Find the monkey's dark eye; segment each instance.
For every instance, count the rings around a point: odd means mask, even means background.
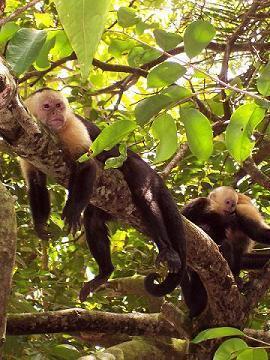
[[[56,103],[56,108],[60,108],[61,107],[61,103]]]
[[[43,106],[44,109],[49,109],[50,107],[51,106],[47,103],[43,104]]]

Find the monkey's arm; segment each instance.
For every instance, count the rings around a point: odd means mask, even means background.
[[[20,164],[22,169],[23,175],[27,183],[29,202],[35,230],[40,239],[49,239],[49,234],[47,230],[47,222],[49,217],[50,211],[50,204],[49,193],[46,184],[46,175],[25,160],[20,158]]]
[[[68,231],[74,234],[80,227],[80,222],[81,214],[85,209],[88,206],[90,198],[92,194],[94,185],[96,178],[97,165],[94,160],[90,159],[88,161],[81,163],[76,162],[73,167],[71,171],[71,175],[69,180],[68,193],[68,197],[67,201],[63,210],[62,217],[68,225]]]
[[[263,219],[258,217],[250,205],[240,205],[242,206],[237,206],[236,211],[236,216],[238,224],[241,230],[244,233],[253,240],[257,242],[262,243],[270,244],[270,228],[263,220]]]
[[[252,270],[261,269],[270,259],[270,253],[247,253],[242,256],[241,265],[241,269]]]

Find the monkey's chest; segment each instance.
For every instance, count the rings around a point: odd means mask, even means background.
[[[60,140],[62,144],[65,151],[69,154],[71,158],[75,160],[83,154],[88,151],[90,146],[91,146],[92,142],[87,132],[84,128],[79,128],[75,127],[75,128],[69,130],[62,134]]]

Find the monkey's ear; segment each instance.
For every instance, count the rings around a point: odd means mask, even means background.
[[[215,200],[216,196],[216,192],[214,191],[213,191],[209,193],[208,198],[212,200]]]
[[[28,97],[24,102],[25,105],[27,109],[30,113],[36,117],[37,115],[37,110],[38,102],[35,95]]]

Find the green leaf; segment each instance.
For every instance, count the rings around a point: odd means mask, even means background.
[[[150,87],[154,88],[156,87],[160,87],[172,84],[174,82],[179,78],[184,75],[186,71],[185,67],[177,63],[168,61],[161,64],[160,64],[151,70],[147,77],[147,86]]]
[[[131,49],[131,50],[128,55],[128,62],[130,66],[135,67],[141,66],[143,64],[153,60],[159,57],[160,56],[160,52],[158,50],[150,48],[151,47],[141,46],[136,46]]]
[[[65,32],[63,30],[59,30],[57,31],[53,31],[55,34],[55,44],[50,53],[52,56],[54,61],[58,60],[62,58],[70,55],[73,51],[73,50]]]
[[[7,22],[9,23],[4,24],[1,29],[0,32],[0,43],[6,42],[7,41],[11,39],[14,34],[18,31],[19,27],[16,23],[12,22]]]
[[[53,31],[49,31],[51,32],[48,32],[46,40],[40,51],[36,59],[35,64],[35,68],[37,68],[39,70],[44,70],[49,68],[50,67],[50,63],[48,57],[48,55],[51,49],[54,47],[56,38],[55,40],[56,33]]]
[[[192,108],[185,109],[181,109],[181,120],[183,121],[185,128],[190,150],[199,160],[204,161],[208,160],[213,151],[213,134],[210,122],[204,115],[197,110]]]
[[[236,357],[240,350],[241,351],[247,348],[248,346],[244,340],[236,338],[232,338],[225,341],[221,344],[217,350],[214,355],[213,360],[229,360]]]
[[[80,67],[83,80],[86,80],[87,76],[88,76],[94,55],[102,35],[107,14],[111,0],[76,0],[78,1],[71,0],[55,0],[56,7],[61,22],[73,48],[77,56]]]
[[[243,351],[237,356],[237,360],[268,360],[268,355],[266,350],[265,349],[255,348],[250,348]]]
[[[266,96],[270,96],[270,61],[269,61],[262,71],[260,76],[257,81],[257,86],[258,90],[262,95]]]
[[[26,71],[35,60],[44,43],[46,39],[46,32],[42,30],[36,30],[28,28],[23,28],[18,30],[14,37],[10,41],[7,48],[6,58],[12,69],[12,71],[19,75]]]
[[[140,22],[140,18],[137,15],[134,9],[132,9],[128,7],[120,7],[117,13],[118,23],[121,27],[125,28],[133,26]]]
[[[230,122],[226,130],[225,137],[226,146],[233,158],[241,164],[251,153],[255,143],[252,139],[252,134],[257,125],[263,120],[265,113],[265,109],[258,106],[254,103],[251,103],[240,106],[231,116]]]
[[[245,334],[240,330],[236,328],[230,327],[217,327],[215,328],[207,329],[199,333],[191,342],[196,344],[210,339],[219,338],[227,336],[245,336]]]
[[[199,20],[191,23],[186,29],[184,35],[184,46],[186,54],[191,58],[199,54],[211,41],[215,35],[215,28],[207,21]]]
[[[128,120],[120,120],[103,129],[103,130],[95,140],[91,146],[91,148],[93,152],[93,156],[95,156],[102,152],[103,150],[107,150],[111,149],[114,145],[118,144],[121,140],[131,132],[137,127],[137,125],[134,121]]]
[[[73,360],[78,359],[78,358],[80,354],[78,350],[73,346],[68,344],[59,344],[61,345],[57,345],[51,348],[50,353],[50,355],[52,355],[56,357],[58,359],[69,360]]]
[[[126,144],[120,144],[119,147],[119,151],[120,155],[117,157],[113,157],[106,160],[105,163],[104,169],[117,168],[121,167],[127,158],[127,148]]]
[[[135,43],[134,42],[133,40],[114,39],[112,39],[110,45],[108,49],[108,52],[112,55],[116,57],[118,57],[122,56],[122,53],[133,48]]]
[[[162,114],[154,120],[151,127],[151,131],[155,139],[159,141],[159,144],[157,148],[155,162],[156,163],[162,162],[170,158],[175,152],[177,148],[177,130],[175,122],[171,115],[167,114]]]
[[[163,30],[159,29],[155,29],[153,33],[156,41],[159,47],[160,47],[164,50],[167,51],[174,48],[180,43],[184,40],[183,39],[180,35],[173,33],[167,32]]]
[[[163,109],[174,103],[191,95],[191,92],[183,87],[175,85],[173,85],[164,90],[159,94],[152,96],[148,97],[137,104],[135,110],[135,115],[137,123],[142,126],[148,123],[151,119],[151,118],[157,114]]]

